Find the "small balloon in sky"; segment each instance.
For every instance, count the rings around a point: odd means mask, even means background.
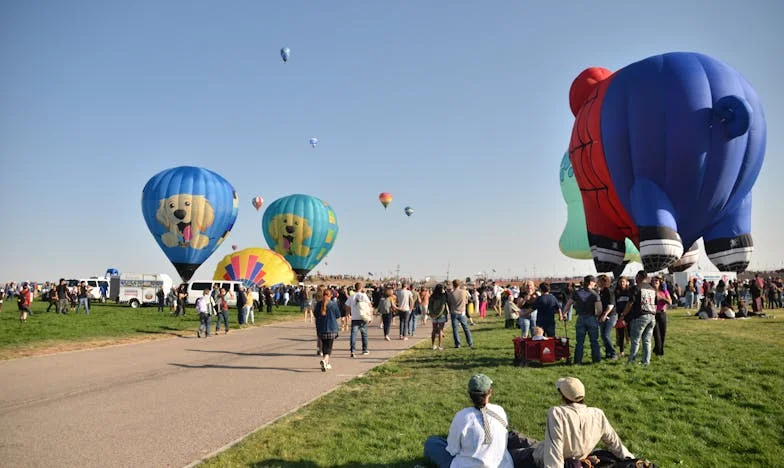
[[[393,197],[391,193],[387,192],[381,192],[378,197],[380,202],[384,207],[386,209],[393,199]]]
[[[257,196],[252,199],[252,206],[258,211],[262,206],[264,202],[263,198],[261,196]]]
[[[288,61],[290,54],[290,49],[287,47],[285,47],[280,50],[280,54],[282,59],[284,63]]]
[[[311,148],[315,148],[318,143],[319,139],[315,137],[311,137],[309,140],[309,144],[313,147]]]
[[[414,209],[409,206],[406,206],[404,210],[405,214],[409,217],[414,213]]]

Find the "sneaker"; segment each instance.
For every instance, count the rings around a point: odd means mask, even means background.
[[[403,337],[402,340],[404,341],[408,341],[408,337]]]
[[[391,339],[387,334],[385,337],[386,342],[387,341],[391,341]]]
[[[441,351],[445,349],[441,346],[438,346],[437,349]]]
[[[320,363],[321,368],[322,372],[326,372],[327,369],[327,365],[324,360],[321,360]]]
[[[317,353],[315,353],[319,356],[322,356],[323,358],[323,352],[321,350],[317,350]]]
[[[369,351],[366,350],[361,354],[365,355],[369,355]]]
[[[432,350],[437,350],[438,348],[438,346],[434,345],[432,346]]]
[[[351,352],[350,356],[351,358],[355,358],[355,353],[353,352]]]
[[[325,365],[326,369],[332,369],[332,368],[331,364],[327,363]]]
[[[199,329],[197,332],[197,337],[200,338],[201,338],[201,332]]]

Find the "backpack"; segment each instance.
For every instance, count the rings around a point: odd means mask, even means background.
[[[354,299],[357,309],[361,318],[364,322],[370,322],[372,319],[372,305],[370,301],[366,300],[366,294],[363,298],[360,294],[362,293],[355,293]]]

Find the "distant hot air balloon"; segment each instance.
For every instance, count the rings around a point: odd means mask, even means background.
[[[414,213],[414,210],[410,206],[406,206],[404,210],[405,214],[409,217]]]
[[[393,198],[391,193],[385,192],[383,192],[378,195],[379,200],[386,210],[387,207],[391,202]]]
[[[263,198],[261,196],[257,196],[253,198],[251,202],[253,207],[258,211],[262,206],[264,202]]]
[[[328,203],[312,196],[299,194],[294,194],[274,201],[266,209],[262,219],[263,234],[270,248],[284,256],[298,276],[299,281],[303,281],[305,277],[332,249],[338,232],[338,225],[335,213]]]
[[[288,61],[290,54],[290,49],[287,47],[285,47],[280,50],[280,54],[282,59],[284,63]]]
[[[234,245],[231,245],[232,250],[235,251],[236,251],[238,247],[236,244],[232,244]]]
[[[198,267],[220,246],[234,225],[238,210],[238,196],[231,184],[218,174],[207,169],[196,167],[182,166],[165,170],[152,177],[144,187],[142,197],[142,212],[148,226],[156,241],[177,270],[183,281],[189,281]]]
[[[260,248],[247,248],[225,256],[217,265],[213,278],[214,280],[241,281],[248,287],[257,286],[272,286],[280,284],[295,284],[296,276],[289,263],[279,254],[268,249]]]
[[[311,137],[309,140],[309,144],[313,147],[311,148],[315,148],[318,143],[318,138],[314,137]]]
[[[575,178],[568,152],[562,157],[559,176],[562,195],[567,205],[567,223],[561,235],[559,242],[559,247],[562,253],[570,258],[588,260],[592,259],[592,254],[589,244],[582,198],[578,185]],[[639,252],[630,239],[625,240],[625,261],[640,262]]]

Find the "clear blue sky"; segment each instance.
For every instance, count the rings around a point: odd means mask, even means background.
[[[140,193],[147,180],[162,169],[182,165],[200,165],[220,173],[234,185],[241,198],[237,222],[227,241],[202,266],[194,278],[208,278],[231,244],[267,247],[260,230],[261,215],[249,202],[258,193],[268,202],[291,193],[306,193],[328,200],[336,210],[341,229],[334,249],[317,270],[327,273],[395,272],[423,276],[462,276],[496,268],[497,274],[583,274],[594,270],[591,262],[564,258],[556,245],[567,216],[558,185],[558,165],[568,142],[573,120],[566,97],[573,78],[587,66],[603,66],[614,70],[648,56],[671,51],[696,51],[717,57],[742,71],[762,98],[768,124],[768,155],[754,190],[753,227],[756,249],[752,268],[783,266],[781,194],[784,54],[784,1],[542,2],[496,1],[483,4],[472,1],[154,1],[148,0],[18,1],[0,3],[0,161],[3,167],[0,281],[97,275],[110,266],[126,272],[175,272],[142,221]],[[386,213],[376,198],[380,191],[393,192],[394,200]],[[291,48],[291,60],[283,65],[278,52],[284,46]],[[312,135],[321,140],[315,151],[306,143]],[[401,211],[410,204],[417,212],[409,219]]]

